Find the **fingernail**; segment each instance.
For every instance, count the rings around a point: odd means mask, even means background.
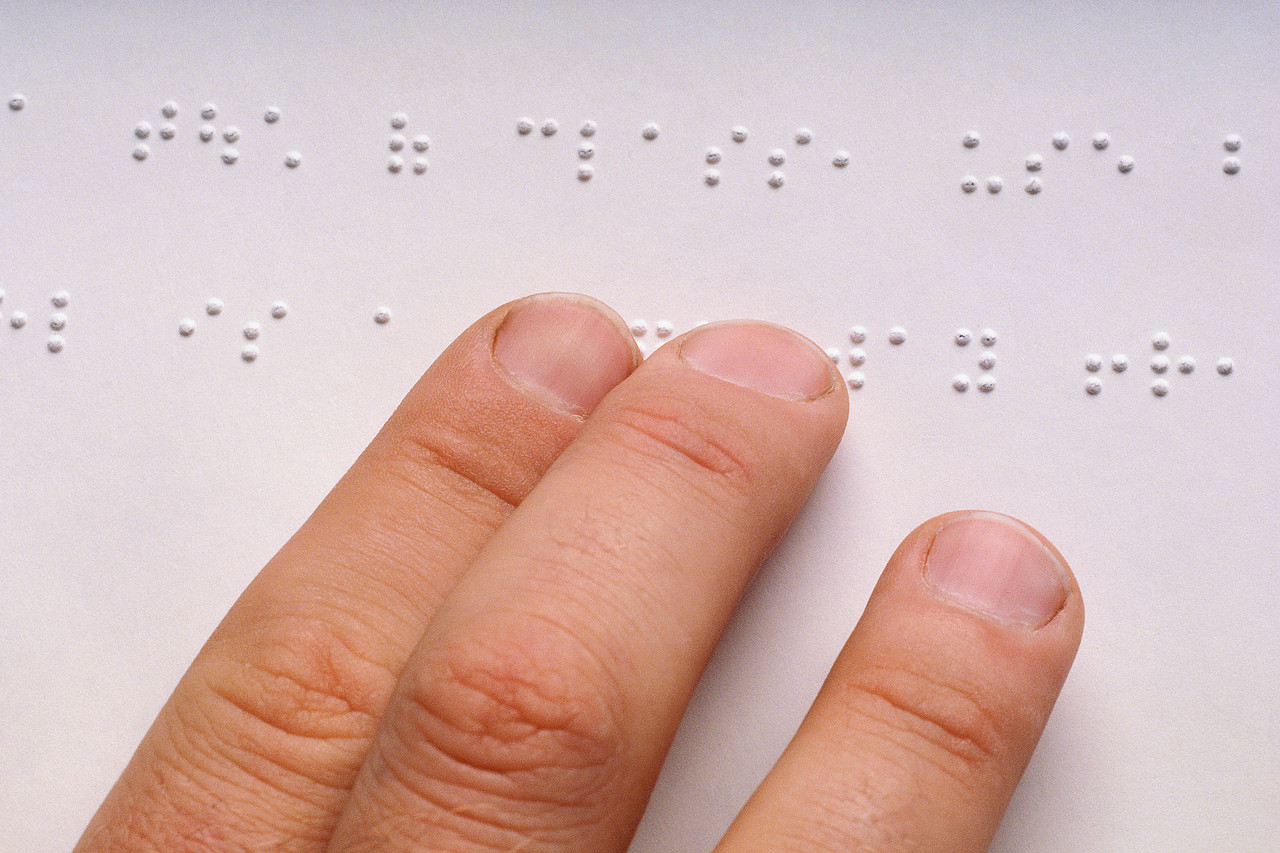
[[[629,375],[636,365],[635,352],[620,320],[613,320],[590,300],[566,294],[541,294],[521,301],[512,308],[497,331],[493,352],[495,361],[513,385],[537,396],[550,405],[580,416],[590,413],[610,390]]]
[[[821,396],[833,388],[833,371],[829,357],[812,342],[785,328],[761,322],[734,321],[706,325],[698,328],[681,342],[679,353],[684,362],[699,371],[740,386],[785,399],[806,400]]]
[[[996,620],[1036,628],[1050,621],[1064,606],[1066,597],[1065,573],[1059,561],[1026,526],[1009,517],[993,513],[974,513],[950,522],[936,533],[926,559],[925,575],[942,596]]]

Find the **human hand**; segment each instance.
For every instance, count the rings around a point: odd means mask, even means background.
[[[644,363],[622,321],[585,296],[541,295],[502,306],[468,329],[425,374],[354,466],[242,595],[191,666],[79,843],[79,853],[138,851],[626,851],[693,687],[742,591],[806,499],[844,430],[849,400],[839,373],[817,346],[778,326],[741,322],[703,326],[665,345]],[[1074,578],[1052,546],[1020,522],[990,513],[958,513],[931,519],[911,534],[891,559],[861,619],[795,738],[722,840],[720,851],[985,850],[1067,675],[1080,636],[1084,610]]]

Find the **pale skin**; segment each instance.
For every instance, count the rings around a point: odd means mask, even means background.
[[[623,321],[607,307],[587,297],[543,294],[501,306],[464,332],[413,388],[365,453],[242,595],[193,663],[81,839],[78,853],[173,851],[624,853],[694,685],[746,585],[806,500],[843,434],[850,401],[839,373],[819,348],[788,329],[750,321],[708,325],[668,342],[643,363]],[[860,620],[796,736],[722,839],[717,851],[979,851],[987,849],[1065,679],[1082,633],[1083,606],[1075,579],[1056,549],[1022,522],[987,512],[957,512],[926,521],[893,554]]]

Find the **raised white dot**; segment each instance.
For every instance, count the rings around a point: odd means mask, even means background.
[[[1052,143],[1055,148],[1060,151],[1067,149],[1070,143],[1070,136],[1065,132],[1060,131],[1054,134],[1052,138]]]
[[[988,178],[987,185],[988,192],[992,194],[997,194],[1001,192],[1005,184],[1000,176],[992,176]]]
[[[996,387],[996,381],[994,377],[990,375],[982,375],[977,382],[977,386],[978,390],[984,393],[990,393],[994,391]]]
[[[270,308],[270,315],[275,319],[283,319],[288,313],[288,304],[282,301],[275,301]]]
[[[59,353],[65,348],[65,340],[61,335],[53,334],[49,336],[47,343],[47,348],[52,353]]]
[[[259,347],[254,344],[247,344],[240,350],[240,356],[243,361],[247,363],[252,363],[257,359],[260,353]]]
[[[430,137],[424,134],[420,134],[415,136],[412,141],[412,146],[415,151],[420,153],[425,152],[430,149]]]
[[[235,148],[226,148],[221,155],[221,159],[224,164],[232,165],[238,161],[239,153]]]
[[[776,148],[770,151],[768,155],[768,161],[771,165],[780,166],[785,163],[785,153],[782,149]]]
[[[577,153],[580,160],[589,160],[594,156],[595,150],[594,146],[588,142],[583,142],[579,145]]]
[[[848,334],[851,342],[855,344],[862,344],[868,339],[868,331],[864,326],[858,325],[851,327]]]
[[[811,129],[806,127],[802,127],[797,129],[794,135],[795,142],[799,145],[807,145],[813,140],[813,133]]]
[[[1151,388],[1152,393],[1157,397],[1163,397],[1167,395],[1169,391],[1169,383],[1163,379],[1157,379],[1152,383]]]
[[[1241,162],[1239,158],[1235,157],[1226,157],[1223,162],[1223,170],[1225,174],[1232,175],[1237,174],[1241,168]]]
[[[1161,331],[1152,335],[1152,346],[1154,350],[1161,351],[1166,350],[1170,346],[1171,340],[1167,332]]]
[[[67,320],[65,313],[58,312],[51,315],[49,323],[50,328],[54,331],[60,331],[65,328]]]
[[[542,124],[540,130],[542,135],[546,137],[554,136],[558,132],[559,128],[558,122],[553,119],[546,119]]]
[[[145,139],[149,137],[152,131],[152,127],[149,122],[141,121],[137,123],[134,129],[134,135],[139,139]]]
[[[427,157],[416,157],[413,162],[412,167],[414,174],[420,175],[425,173],[428,169],[429,165]]]
[[[1179,358],[1177,365],[1178,372],[1182,374],[1189,374],[1193,373],[1196,367],[1196,361],[1191,355],[1185,355]]]
[[[225,127],[222,133],[223,140],[228,143],[236,143],[241,137],[240,130],[235,125],[230,125]]]
[[[967,328],[961,328],[956,330],[953,336],[953,339],[956,345],[963,347],[968,345],[972,340],[972,332]]]
[[[731,139],[736,143],[744,143],[748,137],[748,130],[745,126],[739,125],[733,127],[731,130]]]
[[[214,297],[207,300],[205,308],[207,314],[211,316],[216,316],[220,314],[224,307],[224,302],[220,298]]]
[[[261,330],[260,324],[251,321],[246,323],[242,329],[242,333],[245,338],[250,341],[255,340],[259,337]]]
[[[995,368],[997,361],[996,357],[993,353],[987,352],[979,359],[978,364],[981,369],[985,371],[990,371]]]
[[[406,144],[406,139],[404,135],[397,133],[388,136],[388,148],[393,152],[398,152],[403,150]]]
[[[1106,149],[1110,143],[1110,139],[1108,135],[1100,132],[1094,135],[1092,139],[1092,144],[1095,149],[1100,151]]]
[[[1127,155],[1122,155],[1117,162],[1117,169],[1122,173],[1127,173],[1133,170],[1135,164],[1134,157]]]
[[[10,324],[13,329],[21,329],[26,325],[27,319],[27,315],[22,311],[14,311],[10,316]]]
[[[721,174],[719,170],[714,168],[709,168],[704,173],[704,182],[709,186],[717,186],[721,179]]]
[[[838,364],[841,358],[841,350],[837,347],[827,347],[825,350],[827,357],[831,360],[833,364]]]
[[[987,328],[981,331],[980,335],[981,343],[986,347],[992,347],[997,343],[998,339],[997,333],[993,329]]]
[[[581,136],[589,138],[595,134],[597,130],[597,123],[593,120],[586,120],[581,126],[579,132]]]
[[[581,182],[588,182],[594,177],[594,168],[588,164],[583,164],[578,167],[577,174],[578,180]]]
[[[139,144],[132,150],[132,155],[135,160],[141,161],[146,160],[150,153],[150,148],[145,144]]]
[[[646,320],[642,318],[636,318],[631,321],[629,325],[630,332],[636,337],[642,337],[647,334],[649,328]]]
[[[198,135],[200,140],[207,143],[213,139],[216,134],[216,130],[214,126],[209,124],[204,124],[199,128]]]
[[[390,126],[395,130],[401,130],[406,127],[408,119],[407,114],[403,112],[396,112],[391,115],[390,120]]]
[[[522,117],[517,121],[516,126],[517,132],[521,135],[528,135],[534,130],[534,123],[532,119],[527,117]]]
[[[848,376],[847,381],[848,387],[853,390],[857,390],[863,388],[865,384],[866,378],[864,373],[860,371],[854,371]]]
[[[713,165],[719,163],[722,158],[722,151],[717,147],[712,146],[707,149],[705,156],[705,161],[709,164]]]
[[[970,386],[970,378],[965,374],[961,373],[956,375],[952,380],[952,387],[958,392],[966,392]]]
[[[1234,369],[1234,361],[1229,357],[1221,357],[1216,364],[1216,369],[1219,374],[1223,376],[1230,375]]]
[[[263,118],[265,123],[270,124],[275,124],[281,119],[281,110],[275,106],[268,106],[264,112]]]
[[[854,366],[862,366],[866,362],[867,355],[864,349],[860,348],[855,348],[850,350],[848,358],[851,365]]]
[[[181,320],[178,326],[179,334],[184,337],[190,337],[194,332],[196,327],[194,322],[191,318],[186,318]]]
[[[1103,387],[1101,381],[1096,378],[1091,378],[1086,381],[1085,386],[1086,393],[1092,396],[1096,396],[1101,393]]]
[[[1024,188],[1026,192],[1031,195],[1036,195],[1040,193],[1042,189],[1042,181],[1037,177],[1032,177],[1027,182]]]
[[[158,134],[162,140],[170,140],[174,138],[176,134],[176,127],[174,124],[166,122],[159,127]]]
[[[383,306],[376,309],[373,318],[376,324],[381,325],[387,324],[391,319],[391,313],[388,307]]]
[[[662,338],[667,338],[673,333],[674,329],[673,323],[669,320],[662,319],[657,322],[654,330],[657,337]]]
[[[174,119],[178,113],[179,107],[175,100],[168,100],[161,105],[160,111],[162,116],[167,119]]]
[[[978,133],[972,131],[965,134],[962,139],[963,147],[971,149],[976,148],[980,143],[980,137]]]
[[[775,171],[770,174],[767,183],[772,187],[776,189],[782,187],[785,182],[785,175],[780,171]]]
[[[51,304],[57,308],[65,308],[69,303],[69,295],[67,291],[63,290],[58,290],[50,298]]]
[[[397,174],[401,172],[404,166],[404,162],[403,158],[397,155],[393,155],[388,159],[387,170],[393,174]]]
[[[27,101],[24,95],[15,92],[8,100],[8,106],[13,111],[21,111],[25,106]]]
[[[843,169],[849,165],[850,161],[850,155],[848,151],[844,150],[837,150],[833,156],[832,163],[834,167]]]
[[[1225,149],[1230,152],[1235,152],[1240,150],[1242,144],[1242,140],[1239,134],[1232,133],[1227,135],[1222,142]]]
[[[1129,365],[1129,361],[1126,355],[1122,354],[1114,354],[1111,360],[1111,366],[1113,371],[1117,373],[1122,373],[1126,371]]]
[[[1151,359],[1150,366],[1151,370],[1157,374],[1163,374],[1168,370],[1170,362],[1166,356],[1162,355],[1156,355]]]
[[[966,176],[962,178],[960,186],[965,193],[971,193],[975,192],[978,186],[978,179],[973,176]]]
[[[290,151],[285,156],[284,162],[287,167],[293,169],[297,168],[301,163],[302,157],[299,151]]]
[[[209,102],[202,106],[200,114],[202,119],[206,121],[211,121],[216,118],[218,110],[216,104]]]
[[[1086,356],[1085,363],[1085,369],[1090,372],[1098,372],[1103,367],[1103,359],[1101,355],[1097,354],[1090,354]]]
[[[641,132],[643,138],[650,141],[654,140],[660,135],[660,128],[658,124],[654,123],[650,123],[645,125]]]
[[[1026,170],[1032,172],[1038,172],[1042,170],[1043,166],[1043,156],[1034,153],[1027,156],[1025,163]]]
[[[907,338],[905,329],[901,326],[895,326],[890,329],[888,339],[891,344],[897,346],[903,344]]]

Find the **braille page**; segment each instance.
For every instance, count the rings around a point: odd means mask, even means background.
[[[986,508],[1021,516],[1057,544],[1078,576],[1089,614],[1077,663],[992,849],[1003,851],[1259,850],[1280,836],[1280,584],[1277,580],[1280,275],[1280,10],[1275,3],[758,3],[54,3],[12,0],[0,12],[0,849],[42,853],[69,849],[197,650],[236,596],[344,472],[423,370],[474,319],[505,301],[540,290],[583,290],[618,308],[647,353],[704,321],[750,316],[794,326],[826,349],[849,385],[853,414],[841,448],[791,532],[751,586],[690,705],[632,850],[709,850],[794,732],[893,549],[918,522],[947,509]]]

